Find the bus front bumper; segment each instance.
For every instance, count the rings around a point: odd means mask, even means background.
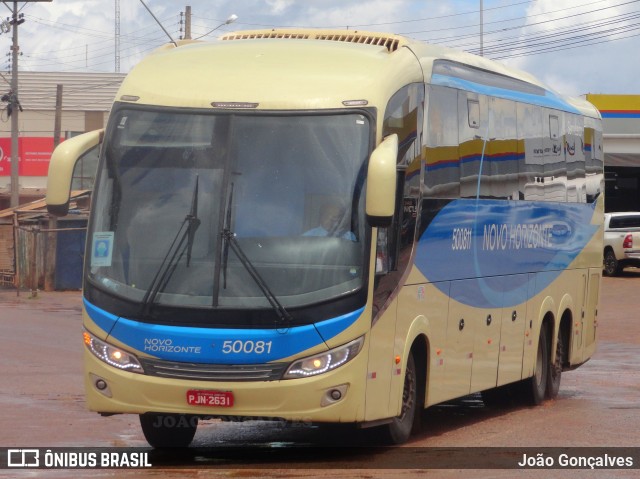
[[[84,353],[86,404],[89,410],[105,414],[117,414],[122,413],[143,414],[148,412],[195,415],[205,417],[231,417],[236,420],[262,418],[283,419],[289,421],[320,422],[359,422],[364,420],[364,407],[366,368],[366,354],[360,354],[348,363],[332,371],[309,378],[268,381],[249,381],[225,382],[170,379],[119,370],[101,361],[85,349]],[[219,392],[232,399],[232,405],[190,405],[187,396],[195,392],[204,395]]]

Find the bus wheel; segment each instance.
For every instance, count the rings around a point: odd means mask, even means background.
[[[140,415],[140,422],[145,438],[150,445],[155,448],[186,447],[190,444],[196,432],[198,421],[198,417],[176,414],[164,414],[149,413]]]
[[[413,354],[410,353],[406,369],[402,398],[402,405],[401,414],[397,417],[393,419],[391,423],[385,425],[380,428],[381,437],[382,441],[388,444],[402,444],[408,440],[412,432],[418,432],[420,425],[421,416],[418,412],[418,385],[416,369]]]
[[[548,381],[549,368],[549,352],[547,326],[543,325],[540,332],[534,375],[524,381],[523,385],[524,389],[523,391],[525,401],[533,405],[538,405],[544,400]]]
[[[553,363],[549,362],[549,370],[547,375],[546,398],[551,399],[557,397],[560,387],[561,377],[563,365],[563,360],[564,346],[561,331],[560,331],[557,338],[556,357],[555,361]]]

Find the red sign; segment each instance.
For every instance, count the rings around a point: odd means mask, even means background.
[[[53,151],[53,137],[18,137],[20,158],[19,165],[19,176],[47,176],[50,159]],[[0,176],[11,176],[11,138],[0,138]]]

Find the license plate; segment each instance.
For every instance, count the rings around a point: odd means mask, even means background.
[[[188,404],[190,405],[214,407],[232,407],[234,402],[234,397],[232,391],[220,391],[198,390],[189,390],[186,395]]]

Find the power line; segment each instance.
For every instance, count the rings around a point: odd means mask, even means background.
[[[515,30],[521,28],[544,24],[597,12],[639,2],[640,0],[632,0],[620,4],[612,5],[592,10],[562,17],[549,19],[523,25],[518,25],[513,27],[509,27],[498,30],[499,31]],[[499,24],[521,20],[526,20],[536,17],[548,17],[553,14],[597,4],[602,3],[608,0],[599,0],[594,2],[583,4],[579,6],[568,7],[560,9],[537,14],[487,22],[484,23],[485,26]],[[399,34],[408,36],[417,34],[466,29],[477,29],[480,24],[473,24],[454,27],[446,27],[439,29],[434,29],[406,32],[399,32]],[[441,42],[448,39],[461,39],[460,34],[455,36],[443,37],[432,39],[422,39],[431,43]],[[477,36],[477,30],[473,33],[465,36],[468,37]]]
[[[495,44],[502,46],[511,45],[524,44],[541,39],[594,29],[601,26],[632,20],[638,17],[638,13],[633,12],[602,18],[604,19],[578,23],[570,27],[556,27],[548,29],[544,32],[536,32],[517,36],[496,38],[488,41],[488,45]],[[449,47],[463,49],[478,44],[475,42],[468,42],[466,43],[458,43],[448,44]],[[497,34],[503,33],[502,29],[486,33],[488,37]],[[523,27],[518,30],[525,31],[531,27]]]
[[[632,35],[622,36],[618,38],[610,38],[600,41],[584,40],[580,40],[573,42],[569,42],[556,46],[543,48],[522,53],[516,53],[494,57],[491,57],[495,60],[500,60],[504,59],[529,56],[572,49],[582,48],[599,44],[608,43],[615,41],[623,40],[640,36],[640,32]],[[600,36],[595,38],[601,38]]]
[[[548,33],[524,33],[533,28],[552,25],[556,22],[570,20],[574,21],[581,16],[599,14],[610,9],[637,4],[640,0],[627,1],[595,8],[586,8],[604,4],[604,0],[601,0],[526,16],[515,16],[511,18],[487,22],[486,25],[496,28],[484,34],[487,39],[486,50],[488,55],[521,54],[547,47],[560,47],[568,41],[562,38],[575,34],[579,37],[590,31],[600,34],[600,39],[606,33],[619,36],[630,33],[632,29],[618,31],[611,29],[604,31],[606,24],[601,22],[574,24],[574,30],[548,29]],[[62,67],[71,71],[100,71],[113,62],[113,43],[107,44],[104,40],[113,38],[113,34],[109,32],[47,20],[28,14],[29,19],[52,29],[89,37],[94,40],[86,45],[76,45],[65,48],[65,55],[59,60],[55,61],[50,58],[58,51],[38,52],[23,56],[29,69]],[[121,31],[121,61],[131,61],[165,43],[155,25],[148,25],[136,30],[136,34],[127,34]],[[433,33],[478,28],[476,23],[435,29],[398,33],[410,36],[420,36],[425,33],[431,33],[431,38],[425,40],[434,43],[442,43],[452,47],[466,49],[474,53],[476,42],[464,41],[477,38],[477,32],[435,37]],[[474,10],[437,16],[384,22],[352,25],[351,28],[403,25],[454,18],[461,19],[472,14],[476,15],[478,11]],[[485,9],[487,11],[505,11],[510,8],[530,4],[537,0],[516,2]],[[176,15],[170,18],[172,31],[178,32],[180,27]],[[206,29],[204,23],[210,21],[219,21],[198,16],[201,30]],[[243,26],[277,27],[277,26],[254,23],[242,23]],[[515,23],[534,19],[541,20],[524,25],[512,25]],[[510,32],[524,32],[521,36],[505,36]],[[572,13],[556,18],[549,17],[564,12]],[[507,46],[513,47],[513,51],[504,52]],[[576,28],[583,24],[586,30]],[[525,49],[526,42],[531,44],[529,48]],[[605,19],[613,21],[613,17],[606,17]],[[619,22],[624,22],[621,16]]]
[[[70,48],[65,51],[74,50],[78,53],[68,53],[60,60],[52,60],[51,55],[57,53],[54,51],[37,53],[24,56],[30,60],[29,67],[36,69],[62,65],[75,70],[89,70],[112,63],[113,59],[108,62],[99,59],[109,57],[113,58],[112,45],[107,45],[103,42],[93,43]],[[150,30],[142,35],[131,35],[121,34],[121,44],[128,46],[121,47],[121,60],[135,57],[148,52],[165,43],[162,38],[152,26],[140,28],[139,32]],[[112,39],[110,35],[104,32],[80,27],[79,33],[75,27],[64,24],[52,24],[37,17],[33,17],[35,21],[51,28],[67,31],[94,38],[99,36],[105,39]],[[85,66],[87,55],[86,51],[87,47],[92,47],[90,63],[93,67]],[[83,61],[83,66],[77,66],[73,63]],[[171,24],[177,27],[177,21]],[[80,49],[85,51],[78,51]]]
[[[358,28],[384,26],[391,25],[411,23],[459,17],[467,15],[478,15],[478,9],[469,11],[429,17],[415,19],[390,21],[388,22],[363,24],[349,24],[349,28]],[[302,28],[309,27],[309,25],[290,25],[274,24],[254,23],[240,22],[241,25],[252,27],[271,28]],[[536,2],[537,0],[527,0],[505,5],[501,5],[483,9],[487,11],[499,10]],[[214,23],[220,23],[224,21],[200,16],[192,14],[192,18],[197,18]],[[335,25],[313,25],[312,28],[335,28]],[[601,2],[607,0],[598,0]]]
[[[633,23],[617,27],[601,30],[601,28],[607,26],[640,18],[640,13],[619,19],[599,22],[592,24],[586,24],[586,27],[564,29],[559,31],[554,30],[553,33],[539,34],[531,35],[517,40],[504,42],[500,40],[494,41],[495,45],[488,48],[489,53],[500,53],[515,49],[529,48],[540,45],[557,43],[575,39],[584,38],[596,34],[615,34],[617,30],[622,30],[633,29],[639,27],[640,23]]]

